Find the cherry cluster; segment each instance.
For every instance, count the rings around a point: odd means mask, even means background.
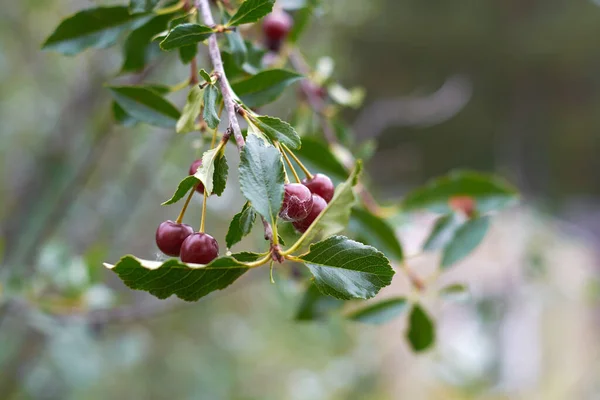
[[[296,229],[300,232],[305,232],[318,216],[326,207],[333,197],[334,191],[334,186],[330,178],[323,174],[318,173],[310,178],[303,179],[301,183],[289,183],[284,186],[285,191],[283,203],[279,215],[283,220],[291,222]]]

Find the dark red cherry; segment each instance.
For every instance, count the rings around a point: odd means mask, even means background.
[[[318,216],[327,206],[326,201],[318,195],[314,194],[312,195],[313,205],[311,211],[305,219],[298,221],[293,222],[293,226],[300,232],[305,232],[308,228]]]
[[[309,189],[305,186],[299,183],[292,183],[284,185],[284,190],[285,188],[283,203],[279,215],[284,221],[296,221],[306,218],[312,209],[313,203],[312,195]]]
[[[189,169],[189,175],[194,175],[199,167],[202,166],[202,159],[196,159],[191,165]],[[204,192],[204,186],[202,182],[199,182],[198,186],[196,187],[196,191],[199,193],[203,194]]]
[[[288,35],[293,25],[293,20],[289,14],[282,10],[276,10],[264,18],[262,27],[266,40],[267,47],[274,51],[278,51],[282,42]]]
[[[165,254],[171,256],[179,256],[182,244],[187,237],[193,234],[193,228],[186,224],[180,224],[169,220],[161,223],[157,229],[155,237],[158,248]]]
[[[312,179],[305,178],[302,182],[313,194],[316,194],[323,198],[328,204],[333,197],[335,189],[333,183],[329,177],[323,174],[318,173],[313,176]]]
[[[217,241],[211,236],[205,233],[196,232],[187,237],[181,247],[181,253],[180,257],[182,261],[187,263],[208,264],[218,256],[219,248]]]

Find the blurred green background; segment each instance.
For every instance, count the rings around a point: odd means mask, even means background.
[[[367,166],[373,192],[390,202],[428,179],[458,166],[500,173],[524,191],[524,205],[499,217],[481,249],[445,280],[469,283],[474,296],[469,303],[444,305],[431,298],[431,309],[439,321],[439,344],[433,352],[415,356],[405,346],[402,320],[382,327],[360,326],[337,319],[321,323],[296,323],[293,318],[304,287],[285,278],[287,267],[276,272],[277,285],[270,285],[266,269],[253,272],[227,289],[191,305],[172,299],[161,302],[141,292],[130,291],[101,264],[129,253],[150,259],[160,257],[152,239],[158,222],[175,217],[178,210],[161,206],[199,152],[198,137],[142,126],[127,129],[113,124],[106,81],[114,81],[122,59],[119,49],[88,51],[74,58],[39,50],[41,43],[62,19],[80,9],[115,2],[74,0],[24,0],[5,5],[0,16],[0,157],[5,164],[0,175],[0,203],[3,252],[0,316],[0,398],[71,399],[135,398],[148,399],[600,399],[598,324],[597,244],[600,233],[600,182],[595,173],[600,170],[600,7],[591,1],[553,0],[454,1],[426,0],[330,0],[303,40],[303,49],[312,62],[325,55],[332,58],[341,84],[366,88],[365,107],[345,115],[360,140],[379,139],[376,153]],[[210,202],[208,225],[216,238],[224,238],[227,218],[243,204],[238,190],[230,186],[220,200]],[[407,249],[415,248],[432,222],[428,216],[416,216],[398,229]],[[173,85],[186,76],[187,71],[172,54],[147,79]],[[410,263],[418,271],[432,266],[435,258],[418,258]],[[407,291],[402,281],[387,290],[396,294]],[[188,220],[200,220],[199,207],[192,207]],[[292,104],[277,106],[281,115],[291,114]],[[4,301],[19,292],[16,301]]]

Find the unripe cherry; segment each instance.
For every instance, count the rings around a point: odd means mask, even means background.
[[[303,220],[292,222],[293,226],[300,232],[304,233],[314,221],[323,211],[327,207],[327,203],[321,196],[314,194],[312,195],[313,205],[311,211]]]
[[[301,181],[313,194],[316,194],[323,198],[328,204],[333,197],[335,189],[334,185],[330,178],[323,174],[317,173],[310,179],[306,178]]]
[[[284,221],[295,221],[305,219],[312,209],[313,205],[312,195],[309,189],[305,186],[299,183],[289,183],[284,186],[285,191],[282,206],[279,215]]]
[[[193,228],[186,224],[177,223],[170,220],[161,223],[156,231],[155,238],[157,246],[164,254],[175,257],[179,255],[182,244],[186,238],[193,234]]]
[[[202,159],[196,159],[191,165],[189,169],[189,175],[194,175],[197,171],[200,166],[202,166]],[[202,182],[199,182],[195,190],[199,193],[204,194],[204,186]]]
[[[181,247],[181,260],[186,263],[207,264],[209,263],[218,257],[219,249],[218,243],[211,235],[201,232],[197,232],[187,237]]]

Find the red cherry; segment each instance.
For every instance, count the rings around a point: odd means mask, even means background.
[[[193,234],[193,228],[186,224],[180,224],[169,220],[161,223],[157,229],[155,237],[156,239],[156,244],[163,253],[170,256],[179,256],[182,244],[187,237]]]
[[[202,159],[196,159],[191,165],[189,169],[189,175],[194,175],[197,171],[200,166],[202,166]],[[204,186],[202,182],[199,182],[195,190],[199,193],[204,194]]]
[[[312,195],[309,189],[304,185],[296,183],[285,184],[284,189],[285,189],[283,203],[279,215],[284,221],[294,221],[301,220],[307,217],[311,210],[313,205]]]
[[[262,27],[266,40],[267,47],[274,51],[278,51],[282,42],[288,35],[293,25],[293,20],[289,14],[282,10],[276,10],[264,18]]]
[[[293,226],[300,232],[305,232],[308,228],[325,208],[327,207],[327,203],[321,196],[314,194],[312,195],[313,205],[311,211],[305,219],[298,221],[293,222]]]
[[[217,241],[211,236],[205,233],[197,232],[187,237],[181,247],[181,260],[187,263],[208,264],[218,256],[219,248]]]
[[[318,173],[313,176],[312,179],[305,178],[302,182],[313,194],[316,194],[323,198],[328,204],[333,197],[335,189],[333,183],[329,177],[323,174]]]

